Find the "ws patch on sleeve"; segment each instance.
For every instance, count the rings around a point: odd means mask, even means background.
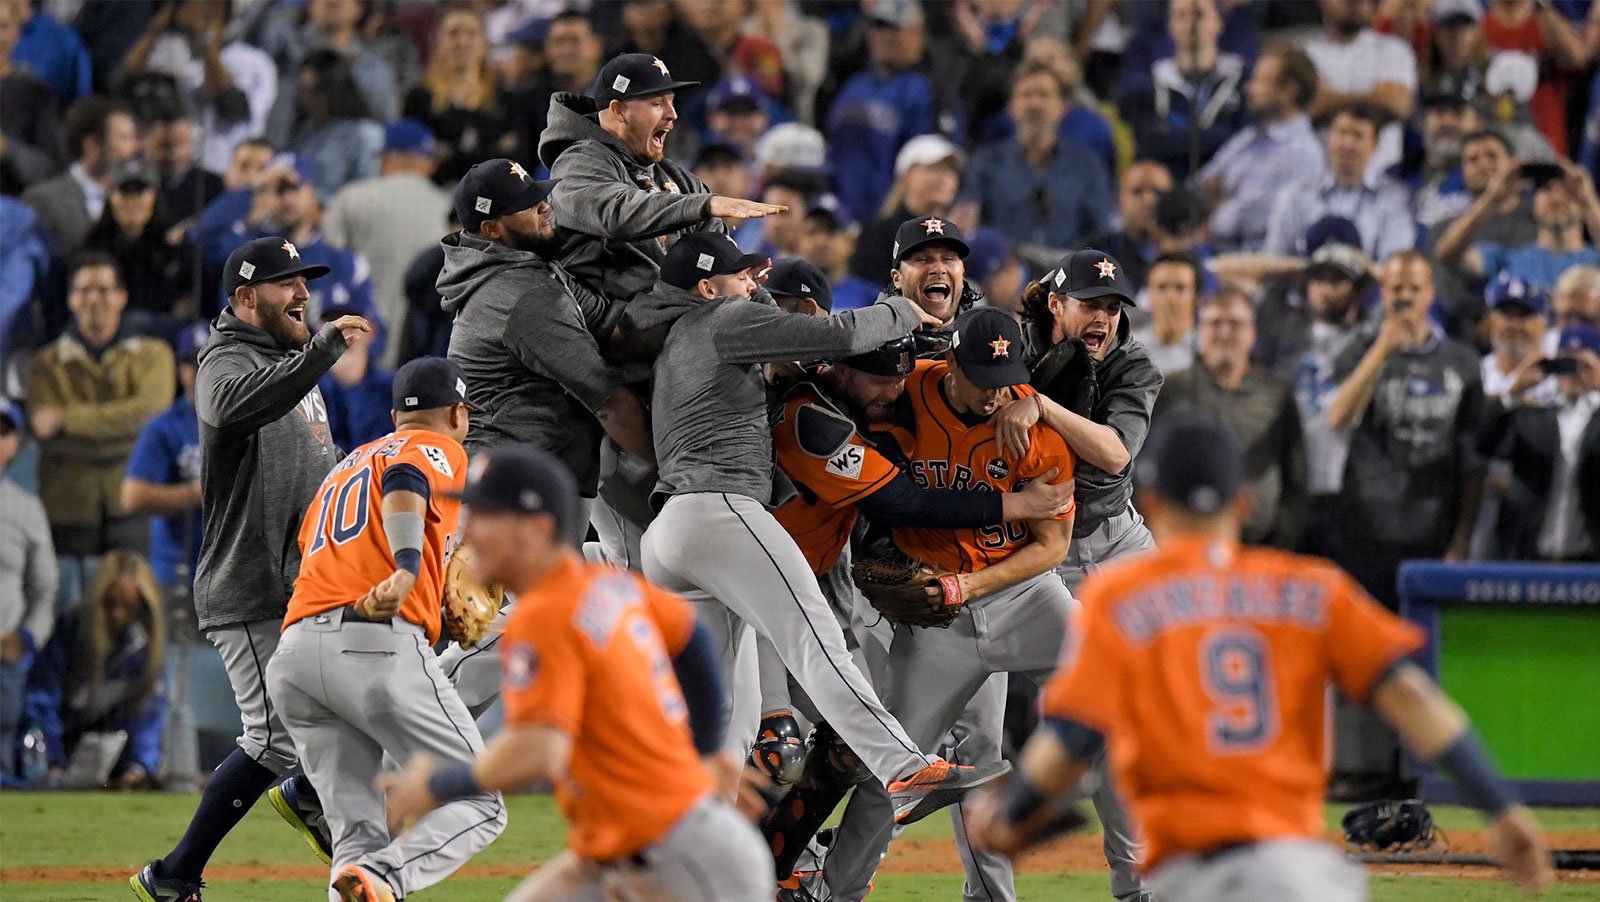
[[[840,452],[829,459],[825,467],[826,471],[847,479],[859,479],[864,461],[865,450],[862,446],[854,444],[848,444]]]
[[[436,446],[422,445],[421,450],[433,468],[448,478],[453,478],[453,470],[444,451]]]

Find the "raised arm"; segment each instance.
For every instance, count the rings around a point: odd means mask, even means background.
[[[196,388],[197,412],[201,421],[215,428],[253,431],[286,415],[311,391],[347,348],[347,333],[371,330],[360,317],[345,316],[323,327],[301,352],[267,367],[254,368],[236,355],[208,356],[199,369]]]
[[[787,313],[776,307],[743,300],[724,300],[716,303],[731,305],[714,318],[714,345],[721,359],[730,364],[754,364],[831,359],[867,352],[892,339],[908,334],[924,322],[924,315],[911,301],[897,297],[880,304],[823,317]]]

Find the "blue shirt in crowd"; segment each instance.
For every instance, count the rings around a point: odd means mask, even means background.
[[[1159,159],[1179,182],[1189,175],[1192,134],[1198,132],[1198,165],[1203,166],[1247,121],[1243,87],[1248,69],[1243,57],[1222,53],[1197,85],[1179,70],[1176,58],[1170,57],[1156,61],[1147,77],[1136,80],[1122,95],[1121,110],[1133,134],[1141,158]]]
[[[1112,130],[1108,121],[1099,111],[1076,100],[1065,115],[1058,130],[1059,137],[1063,140],[1076,142],[1093,152],[1104,164],[1107,172],[1115,172],[1117,168],[1117,152]],[[1015,121],[1008,111],[1002,111],[990,118],[981,135],[981,142],[986,144],[1000,141],[1014,136],[1016,129]]]
[[[1202,184],[1215,180],[1222,200],[1210,216],[1210,238],[1228,251],[1260,252],[1266,240],[1274,200],[1282,187],[1324,168],[1324,150],[1307,116],[1302,114],[1268,126],[1251,125],[1241,130],[1226,142],[1198,174]]]
[[[931,80],[919,70],[908,70],[886,75],[872,67],[851,77],[835,99],[828,114],[826,131],[834,175],[836,193],[857,220],[869,222],[877,218],[879,207],[895,181],[894,162],[901,147],[913,137],[929,133],[960,134],[959,121],[940,122],[940,104]]]
[[[369,367],[367,374],[361,381],[350,387],[341,386],[331,373],[323,376],[319,382],[319,388],[327,408],[331,433],[337,446],[347,452],[389,433],[395,428],[391,415],[393,400],[392,396],[393,374],[374,366]]]
[[[1339,186],[1330,172],[1286,186],[1275,199],[1264,248],[1265,253],[1300,257],[1303,237],[1311,225],[1325,216],[1340,216],[1355,224],[1362,240],[1362,249],[1372,260],[1382,260],[1399,251],[1414,248],[1416,240],[1416,226],[1411,215],[1409,194],[1399,182],[1387,176],[1368,176],[1358,186]]]
[[[64,107],[91,93],[91,60],[86,48],[77,32],[39,9],[21,26],[19,39],[11,54],[11,60],[25,68],[52,90],[60,106]]]
[[[1483,243],[1476,246],[1483,263],[1484,279],[1492,285],[1503,271],[1527,283],[1547,289],[1551,288],[1563,273],[1572,266],[1600,264],[1600,254],[1591,245],[1575,252],[1557,253],[1546,250],[1534,244],[1513,248],[1491,243]]]
[[[127,464],[126,475],[152,484],[165,486],[195,483],[200,481],[200,443],[196,411],[190,399],[184,395],[149,422],[140,433]],[[152,517],[150,523],[150,562],[158,582],[164,585],[176,585],[180,583],[179,566],[187,565],[187,576],[191,580],[198,561],[202,531],[201,515],[198,507],[191,515],[175,514]]]
[[[981,147],[974,155],[967,175],[967,196],[981,205],[983,221],[1002,232],[1011,242],[1065,250],[1077,248],[1107,228],[1113,209],[1112,178],[1095,154],[1075,142],[1060,140],[1043,170],[1033,168],[1021,143],[1015,138]]]
[[[859,309],[871,306],[882,292],[882,286],[874,284],[854,275],[848,275],[832,285],[833,301],[831,312],[836,313],[848,310]]]

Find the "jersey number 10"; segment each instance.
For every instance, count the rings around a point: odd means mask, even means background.
[[[365,530],[369,521],[369,493],[372,470],[368,467],[361,467],[343,484],[329,486],[318,501],[316,537],[306,556],[314,554],[326,545],[329,538],[338,546],[355,538]]]

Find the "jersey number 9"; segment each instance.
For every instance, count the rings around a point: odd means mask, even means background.
[[[1261,634],[1249,628],[1229,628],[1209,633],[1199,646],[1199,666],[1203,685],[1214,706],[1206,717],[1208,743],[1215,754],[1238,755],[1259,752],[1276,740],[1279,731],[1278,714],[1268,646]]]

